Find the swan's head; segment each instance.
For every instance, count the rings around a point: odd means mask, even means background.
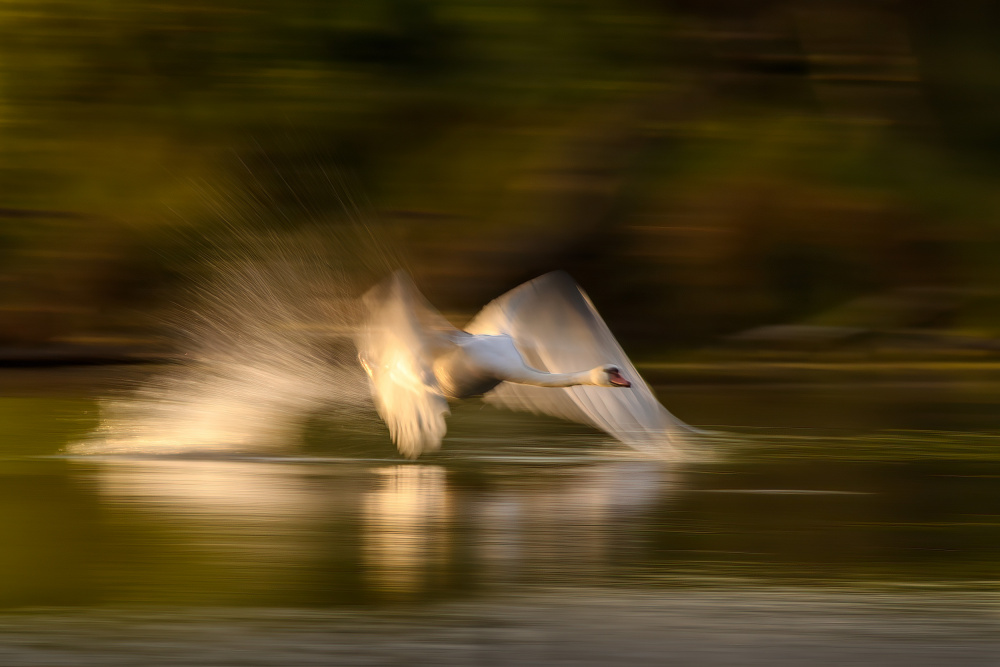
[[[622,376],[618,367],[614,365],[607,365],[596,368],[592,373],[596,380],[594,384],[607,387],[631,387],[631,382]]]

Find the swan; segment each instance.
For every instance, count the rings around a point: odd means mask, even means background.
[[[551,272],[523,284],[490,302],[461,330],[454,327],[427,302],[404,271],[397,271],[361,297],[366,319],[356,338],[359,361],[367,374],[375,406],[403,457],[412,458],[438,449],[445,434],[450,401],[482,395],[485,401],[499,407],[543,414],[591,425],[632,447],[662,456],[677,455],[683,432],[697,432],[673,416],[657,401],[585,293],[565,271]]]

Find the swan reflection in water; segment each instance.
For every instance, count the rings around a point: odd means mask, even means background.
[[[372,587],[390,597],[409,595],[423,589],[428,571],[446,569],[451,551],[450,539],[453,520],[445,470],[437,465],[396,465],[375,470],[377,477],[374,486],[362,493],[363,521],[362,548],[368,582]]]
[[[672,473],[656,462],[630,461],[564,466],[502,465],[483,473],[481,484],[464,484],[453,472],[440,465],[303,464],[236,461],[145,460],[101,463],[96,472],[105,501],[121,511],[138,511],[151,520],[170,526],[179,550],[197,553],[206,570],[220,572],[244,595],[296,594],[320,581],[344,583],[344,576],[357,577],[349,585],[362,588],[380,600],[405,599],[443,590],[455,572],[462,571],[487,584],[514,583],[533,576],[599,576],[614,563],[642,516],[673,492]],[[356,563],[356,573],[333,577],[320,571],[332,563]],[[197,576],[191,586],[213,586]]]
[[[629,461],[536,471],[530,481],[514,476],[472,499],[470,511],[477,527],[476,550],[484,576],[496,583],[507,583],[542,575],[549,584],[561,577],[599,576],[608,572],[632,540],[640,537],[645,514],[670,498],[677,489],[674,473],[656,463]]]

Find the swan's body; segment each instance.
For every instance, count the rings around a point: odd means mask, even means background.
[[[551,388],[576,386],[590,384],[598,386],[624,386],[605,381],[604,374],[611,376],[611,372],[603,367],[575,373],[551,373],[537,370],[529,366],[519,352],[512,337],[505,334],[488,335],[484,334],[477,335],[461,332],[451,338],[455,346],[434,360],[433,371],[442,393],[450,399],[460,399],[485,394],[504,382]],[[616,368],[614,374],[619,375]]]
[[[488,402],[504,407],[531,411],[589,424],[634,447],[662,454],[673,452],[679,433],[692,430],[671,415],[654,397],[584,293],[566,273],[554,272],[523,284],[488,304],[462,331],[451,326],[425,301],[406,276],[399,272],[364,295],[369,320],[358,338],[359,358],[369,376],[375,403],[401,453],[412,458],[439,447],[446,430],[445,417],[449,412],[448,401],[482,394]]]

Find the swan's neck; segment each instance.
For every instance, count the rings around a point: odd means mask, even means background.
[[[526,378],[525,384],[530,384],[543,387],[568,387],[582,385],[601,385],[598,375],[603,370],[599,367],[594,369],[585,371],[566,373],[547,373],[535,371],[530,378]]]

